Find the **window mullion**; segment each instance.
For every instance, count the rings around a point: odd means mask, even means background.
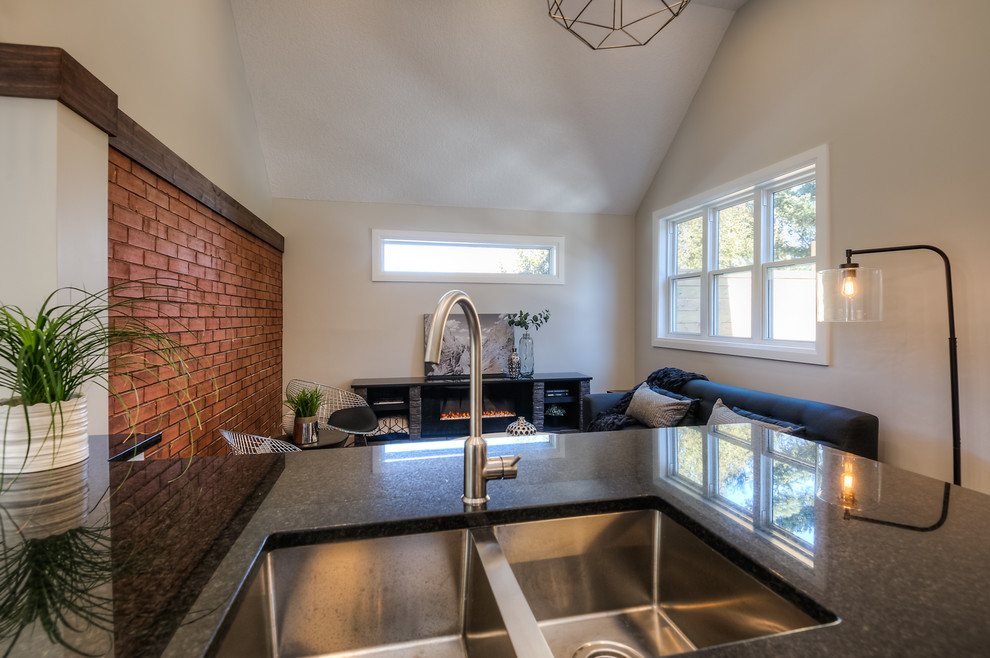
[[[792,266],[790,265],[813,264],[817,264],[817,259],[814,255],[809,257],[796,258],[784,260],[772,261],[765,263],[766,268]]]
[[[674,320],[676,312],[675,306],[677,302],[674,293],[674,273],[678,270],[675,266],[677,250],[676,240],[677,226],[674,222],[667,222],[667,252],[665,256],[663,275],[667,288],[667,311],[663,317],[664,326],[659,330],[663,335],[668,336],[674,334]]]
[[[703,486],[706,498],[713,499],[717,496],[717,479],[716,475],[717,463],[717,458],[716,441],[710,440],[711,436],[706,436],[703,444],[704,448],[703,457]]]
[[[754,472],[753,476],[754,486],[754,507],[753,522],[756,529],[768,531],[770,526],[772,498],[772,468],[770,460],[765,451],[765,442],[762,442],[758,448],[754,449]],[[764,434],[763,429],[759,433]]]
[[[714,230],[715,209],[707,206],[704,210],[703,235],[703,247],[701,293],[701,321],[700,326],[704,328],[703,336],[709,338],[714,336],[712,321],[713,315],[711,307],[712,299],[711,289],[714,284],[712,273],[714,266],[714,260],[717,249],[714,243],[718,232]]]
[[[773,253],[767,242],[766,222],[765,217],[770,213],[766,213],[767,196],[764,189],[760,187],[756,187],[753,192],[754,220],[754,255],[751,278],[751,296],[753,307],[751,317],[751,336],[755,342],[764,342],[767,337],[766,299],[763,264],[765,260],[764,254]]]
[[[736,267],[720,269],[715,269],[710,272],[713,278],[719,275],[732,273],[739,272],[750,272],[754,269],[752,265],[745,265]]]

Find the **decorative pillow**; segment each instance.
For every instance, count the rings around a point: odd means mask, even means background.
[[[657,393],[647,385],[640,385],[635,392],[625,414],[632,417],[641,423],[652,428],[675,426],[687,413],[692,403],[690,399],[678,400]]]
[[[761,423],[783,427],[788,429],[790,434],[799,434],[806,430],[804,426],[789,422],[764,416],[735,407],[732,407],[732,411],[750,420],[750,422]]]
[[[707,425],[731,424],[736,423],[751,423],[758,426],[784,433],[791,433],[798,429],[804,429],[790,423],[778,424],[784,422],[766,418],[738,409],[733,410],[726,406],[719,397],[715,403]]]
[[[653,391],[663,396],[671,398],[675,400],[681,400],[691,402],[686,415],[677,423],[681,425],[699,425],[697,415],[700,403],[700,399],[686,396],[663,389],[655,386],[650,386]]]

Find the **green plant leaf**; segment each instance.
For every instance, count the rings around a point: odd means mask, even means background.
[[[180,407],[199,424],[199,415],[189,389],[191,382],[188,361],[194,359],[181,339],[185,332],[167,332],[155,324],[151,306],[160,303],[190,303],[188,289],[160,281],[128,281],[95,293],[72,287],[55,290],[42,303],[33,317],[14,305],[0,305],[0,389],[9,391],[26,413],[28,406],[46,402],[59,409],[61,403],[80,393],[83,385],[92,383],[106,390],[123,403],[122,391],[136,391],[147,381],[169,381]],[[124,407],[129,420],[140,418],[136,395],[135,401]],[[58,303],[60,294],[75,301]]]
[[[308,389],[304,388],[292,394],[288,395],[284,403],[287,406],[292,409],[296,417],[312,417],[317,415],[325,400],[323,394],[318,388]]]

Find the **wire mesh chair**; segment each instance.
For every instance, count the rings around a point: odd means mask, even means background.
[[[286,388],[286,396],[290,397],[304,390],[318,389],[324,398],[317,415],[319,430],[336,430],[348,435],[365,436],[375,433],[378,429],[378,421],[377,417],[364,398],[352,392],[327,385],[300,379],[291,379]],[[290,410],[283,418],[283,430],[288,434],[292,434],[293,422],[293,415]]]
[[[301,451],[299,447],[281,440],[224,430],[219,431],[235,455],[279,453]]]

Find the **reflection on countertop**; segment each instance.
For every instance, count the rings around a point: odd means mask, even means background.
[[[457,518],[473,525],[525,515],[544,504],[603,511],[618,500],[647,499],[714,545],[726,547],[743,562],[765,567],[842,619],[838,625],[708,650],[708,655],[926,655],[978,653],[990,640],[983,611],[990,606],[990,567],[984,553],[990,542],[990,497],[954,486],[945,516],[934,530],[915,533],[906,527],[930,527],[941,520],[945,483],[870,462],[876,476],[858,492],[860,507],[846,509],[821,485],[844,476],[841,454],[792,437],[743,425],[525,437],[522,441],[490,440],[490,455],[523,453],[528,468],[511,484],[492,482],[487,508],[466,513],[461,502],[461,473],[449,463],[463,454],[458,442],[409,443],[292,454],[108,463],[95,452],[83,469],[12,482],[6,475],[0,505],[3,518],[3,567],[6,579],[22,579],[27,542],[69,536],[86,559],[59,566],[67,584],[88,583],[85,598],[63,586],[50,604],[75,608],[77,632],[60,625],[65,644],[100,656],[201,656],[267,536],[277,532],[372,535],[385,524],[423,531]],[[23,602],[5,589],[0,606],[1,649],[15,656],[67,655],[43,630],[38,615],[22,623]]]
[[[0,503],[3,536],[0,594],[0,645],[12,655],[62,655],[61,646],[71,653],[122,656],[159,655],[218,564],[278,476],[283,464],[276,455],[239,463],[226,458],[211,458],[107,463],[95,457],[68,467],[35,473],[3,475]]]

